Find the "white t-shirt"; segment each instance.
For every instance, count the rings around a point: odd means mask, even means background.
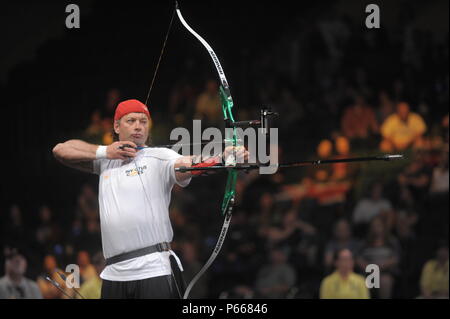
[[[174,168],[175,160],[182,156],[170,149],[160,148],[146,148],[139,151],[134,159],[128,161],[103,159],[94,161],[94,173],[99,174],[99,205],[103,251],[105,258],[107,258],[163,242],[172,242],[173,233],[169,216],[169,207],[171,196],[171,191],[175,183],[183,187],[189,185],[190,179],[177,183]],[[144,279],[171,274],[169,254],[173,254],[182,270],[181,264],[174,252],[158,252],[106,266],[100,276],[102,279],[114,281],[128,281]]]

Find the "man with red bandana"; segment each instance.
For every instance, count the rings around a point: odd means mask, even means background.
[[[100,276],[103,280],[101,298],[181,298],[184,292],[184,283],[181,277],[182,266],[178,258],[170,248],[173,232],[169,217],[169,206],[172,187],[177,184],[184,188],[189,184],[191,177],[199,172],[176,172],[174,168],[198,165],[192,156],[182,156],[170,149],[164,148],[150,148],[146,145],[149,135],[151,117],[147,106],[137,100],[126,100],[117,106],[114,118],[114,130],[119,140],[109,145],[92,145],[80,140],[70,140],[56,145],[53,150],[54,156],[65,165],[79,170],[99,175],[99,200],[103,253],[106,260],[106,266]],[[227,156],[230,151],[235,151],[237,157],[249,158],[245,148],[233,149],[227,148],[223,156]],[[214,158],[200,165],[216,165],[220,158]]]

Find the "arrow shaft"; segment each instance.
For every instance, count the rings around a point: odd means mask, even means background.
[[[272,165],[273,166],[280,168],[286,168],[306,166],[317,165],[331,164],[336,163],[355,162],[378,161],[389,161],[403,158],[402,155],[384,155],[380,156],[363,157],[347,158],[338,159],[318,160],[306,160],[294,162],[284,163],[276,165]],[[271,165],[250,164],[242,164],[244,165],[232,166],[225,166],[195,167],[181,167],[174,169],[179,172],[198,171],[206,171],[225,170],[229,169],[244,170],[249,170],[258,169],[262,167],[270,167]]]

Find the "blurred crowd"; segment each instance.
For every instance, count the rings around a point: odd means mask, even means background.
[[[362,28],[347,17],[328,14],[325,9],[321,14],[298,18],[291,29],[247,64],[247,99],[255,106],[235,107],[236,119],[251,119],[259,114],[258,105],[267,105],[281,115],[272,125],[279,128],[279,162],[303,159],[327,159],[388,153],[405,155],[405,160],[395,162],[343,163],[280,171],[273,175],[259,175],[255,172],[241,174],[237,186],[237,205],[224,248],[212,267],[192,291],[193,298],[448,298],[448,281],[449,115],[448,34],[440,40],[431,33],[417,29],[402,16],[398,17],[401,27],[369,31]],[[0,280],[0,298],[58,298],[79,297],[73,289],[58,290],[44,277],[48,276],[64,285],[60,275],[68,264],[80,265],[82,279],[81,294],[92,299],[98,297],[101,284],[98,274],[103,266],[96,183],[80,184],[73,211],[62,219],[54,217],[62,213],[59,207],[41,206],[36,214],[23,211],[19,202],[10,206],[1,223],[1,241],[4,251],[3,276]],[[182,258],[186,283],[199,271],[215,245],[222,219],[218,212],[225,178],[219,174],[194,179],[186,189],[174,188],[170,213],[174,232],[173,248]],[[155,144],[166,143],[171,128],[178,126],[190,127],[193,119],[203,119],[202,127],[222,125],[217,82],[207,77],[194,81],[182,76],[172,86],[164,112],[155,113],[152,124],[152,139]],[[93,143],[108,144],[112,142],[112,116],[116,105],[124,96],[119,87],[107,90],[105,103],[90,115],[91,122],[78,137]],[[366,280],[372,263],[379,267],[379,287],[367,289]],[[179,74],[188,74],[200,66],[191,60]]]

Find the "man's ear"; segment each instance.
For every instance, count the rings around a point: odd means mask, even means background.
[[[116,134],[119,134],[120,130],[119,131],[120,124],[120,120],[118,120],[114,122],[114,130]]]

